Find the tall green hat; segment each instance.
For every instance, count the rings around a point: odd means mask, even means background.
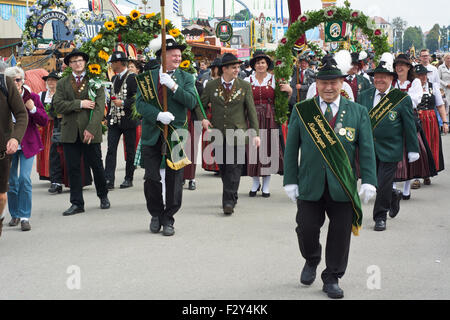
[[[336,62],[332,55],[326,55],[322,60],[322,65],[324,65],[320,68],[316,78],[320,80],[330,80],[338,78],[343,78],[347,76],[348,75],[344,75],[338,67]]]

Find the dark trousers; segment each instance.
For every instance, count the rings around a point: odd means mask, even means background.
[[[166,193],[166,204],[163,203],[161,177],[159,171],[162,159],[161,150],[162,141],[161,137],[154,146],[142,146],[142,151],[141,155],[145,170],[144,181],[144,193],[146,198],[147,208],[152,217],[159,217],[160,223],[163,225],[174,224],[174,215],[178,212],[181,207],[182,202],[183,180],[183,169],[176,170],[166,167],[165,177]]]
[[[105,171],[106,179],[112,184],[114,184],[115,178],[115,174],[117,159],[117,150],[120,138],[123,133],[125,141],[126,157],[126,168],[125,179],[132,181],[133,179],[135,167],[134,164],[135,151],[136,147],[136,128],[122,129],[117,126],[113,126],[108,128],[108,148],[105,163]]]
[[[223,164],[218,165],[223,185],[222,202],[222,206],[230,205],[234,208],[237,202],[238,198],[238,191],[241,177],[245,161],[245,146],[228,146],[225,142],[222,148],[222,155],[217,155],[217,148],[215,151],[216,161]],[[244,155],[244,160],[240,159],[237,155]]]
[[[63,182],[63,169],[61,165],[61,159],[60,155],[57,150],[57,147],[61,144],[53,142],[51,145],[49,155],[49,161],[50,179],[51,183],[55,183],[62,184]]]
[[[84,159],[88,162],[88,166],[92,168],[97,195],[101,199],[107,196],[108,192],[106,185],[105,173],[104,170],[100,143],[94,143],[88,144],[82,143],[79,136],[75,143],[63,143],[65,160],[67,164],[68,173],[70,185],[70,202],[75,205],[84,207],[84,201],[82,191],[82,178],[80,166],[81,166],[81,158],[84,153]]]
[[[374,221],[381,220],[386,221],[387,217],[387,213],[390,209],[391,205],[393,184],[394,179],[397,168],[397,162],[382,162],[377,159],[377,179],[378,183],[377,194],[375,201],[373,213],[373,217]]]
[[[329,224],[326,245],[326,268],[322,273],[322,279],[324,283],[337,283],[339,278],[343,276],[347,267],[351,235],[353,210],[351,202],[339,202],[333,201],[326,185],[324,193],[319,201],[310,201],[298,200],[297,205],[298,209],[296,218],[297,226],[296,230],[298,239],[299,247],[302,255],[310,266],[317,266],[321,259],[320,230],[324,223],[325,219],[325,211],[329,219]]]

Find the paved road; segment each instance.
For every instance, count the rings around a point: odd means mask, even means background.
[[[145,206],[143,191],[143,169],[138,169],[135,176],[135,187],[123,190],[116,189],[109,194],[112,206],[111,210],[101,210],[93,185],[84,190],[86,213],[64,218],[61,213],[70,206],[68,189],[61,195],[48,195],[49,182],[38,181],[37,173],[33,170],[33,209],[30,232],[21,232],[19,228],[5,226],[0,243],[0,299],[264,299],[328,299],[321,289],[320,277],[310,288],[299,284],[299,275],[304,262],[299,252],[295,231],[296,206],[289,201],[281,187],[283,178],[276,176],[272,179],[271,198],[249,198],[250,178],[242,178],[238,203],[234,216],[226,217],[221,212],[221,180],[199,168],[197,176],[197,191],[184,191],[182,209],[176,216],[176,234],[172,238],[148,232],[150,218]],[[387,220],[387,231],[380,233],[374,232],[371,216],[373,202],[363,207],[365,215],[361,235],[352,239],[348,270],[340,283],[345,292],[345,299],[450,299],[450,179],[448,169],[432,180],[432,185],[413,191],[411,201],[401,201],[401,211],[396,218]],[[445,158],[450,166],[450,137],[444,137]],[[124,160],[118,163],[117,182],[119,185],[124,175]],[[319,274],[325,267],[323,259],[318,270]],[[326,224],[320,241],[325,242]]]

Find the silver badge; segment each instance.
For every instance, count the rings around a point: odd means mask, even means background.
[[[345,136],[346,134],[346,129],[345,128],[341,128],[339,131],[339,133],[341,136]]]

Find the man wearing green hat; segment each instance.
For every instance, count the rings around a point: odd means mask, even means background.
[[[323,58],[323,65],[317,76],[318,97],[296,104],[291,115],[285,152],[284,165],[284,188],[290,199],[297,204],[296,229],[300,250],[306,262],[302,271],[300,283],[311,286],[316,276],[316,269],[321,259],[320,230],[325,220],[325,211],[330,220],[326,246],[326,269],[322,272],[323,290],[331,298],[342,298],[344,294],[337,281],[343,276],[347,267],[351,232],[357,235],[361,227],[362,213],[360,195],[366,204],[376,194],[376,170],[372,131],[368,114],[365,108],[340,96],[345,76],[337,67],[336,62],[330,55]],[[359,147],[360,168],[362,183],[359,194],[357,188],[357,177],[355,171],[356,146]],[[300,148],[302,151],[299,165],[298,160]]]
[[[382,55],[379,65],[370,75],[374,77],[374,88],[363,91],[360,96],[359,102],[366,107],[369,112],[373,131],[377,165],[378,188],[373,213],[375,224],[374,231],[384,231],[386,227],[387,211],[392,218],[398,214],[400,198],[392,188],[398,162],[402,161],[404,144],[408,153],[408,159],[410,163],[418,160],[420,156],[415,123],[413,116],[413,108],[412,101],[408,94],[392,87],[393,81],[397,76],[393,69],[393,58],[391,54],[387,53]]]

